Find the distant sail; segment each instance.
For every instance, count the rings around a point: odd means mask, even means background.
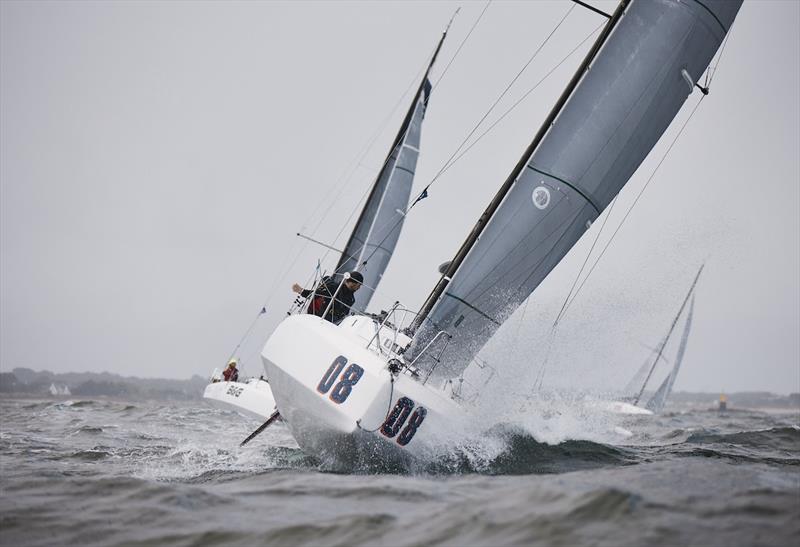
[[[428,77],[446,36],[446,31],[442,36],[410,107],[352,233],[345,247],[336,269],[337,274],[357,270],[364,276],[363,287],[356,293],[353,309],[363,311],[367,306],[387,267],[398,240],[408,205],[419,153],[422,123],[432,87]]]
[[[632,399],[635,397],[646,378],[652,365],[653,367],[652,359],[657,358],[666,344],[667,340],[665,339],[661,341],[659,346],[653,349],[651,353],[628,383],[623,389],[622,392],[625,397],[629,397]]]
[[[458,376],[496,330],[533,291],[570,250],[631,177],[679,111],[722,42],[741,5],[741,0],[632,0],[626,8],[624,0],[535,139],[479,221],[421,310],[414,344],[407,355],[413,356],[440,331],[448,333],[447,351],[442,352],[432,377],[447,378]],[[439,355],[435,345],[428,355]],[[441,336],[435,344],[445,343]]]
[[[646,405],[647,409],[657,413],[661,412],[671,392],[683,359],[687,344],[692,322],[694,302],[694,296],[693,294],[688,312],[686,321],[680,344],[672,370],[662,383],[656,392]]]

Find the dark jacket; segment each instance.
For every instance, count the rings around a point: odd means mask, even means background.
[[[315,291],[309,289],[305,289],[300,293],[302,297],[307,298],[313,293],[315,297],[311,299],[307,312],[321,317],[327,308],[332,296],[336,293],[336,298],[334,304],[326,315],[325,319],[337,324],[347,316],[350,312],[350,308],[353,304],[355,300],[354,294],[342,281],[340,277],[334,277],[326,276],[322,280]],[[341,288],[338,287],[341,282]]]
[[[238,381],[238,371],[236,368],[232,368],[228,367],[223,372],[223,380],[228,381],[234,382]]]

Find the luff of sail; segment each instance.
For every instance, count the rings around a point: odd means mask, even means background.
[[[414,355],[441,330],[448,334],[448,350],[439,354],[435,346],[427,355],[439,357],[432,377],[445,378],[458,376],[501,324],[525,300],[574,245],[627,182],[672,121],[691,92],[693,82],[703,74],[723,40],[740,7],[742,0],[633,0],[626,6],[623,1],[550,117],[477,225],[421,311],[415,342],[408,354]]]
[[[367,306],[386,269],[398,241],[411,191],[419,152],[422,123],[432,87],[428,77],[448,32],[444,31],[382,168],[377,176],[361,214],[345,247],[336,269],[337,274],[357,270],[364,276],[363,287],[356,293],[353,309],[363,311]]]

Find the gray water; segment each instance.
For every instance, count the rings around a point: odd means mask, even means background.
[[[392,471],[358,468],[332,471],[301,452],[282,423],[274,426],[244,448],[237,445],[256,425],[233,413],[189,403],[163,404],[74,399],[70,401],[0,399],[0,545],[507,545],[796,545],[800,535],[800,414],[736,410],[724,415],[700,408],[667,413],[663,416],[631,419],[624,424],[634,435],[611,443],[584,440],[572,430],[560,439],[513,426],[499,426],[485,434],[490,450],[459,450],[410,470]]]

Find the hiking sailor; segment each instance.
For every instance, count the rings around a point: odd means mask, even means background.
[[[355,300],[354,294],[360,287],[363,282],[363,277],[361,273],[354,271],[344,275],[345,280],[341,285],[337,278],[332,276],[325,276],[315,290],[305,289],[295,282],[291,289],[305,298],[315,294],[308,307],[308,313],[321,316],[328,307],[332,296],[335,295],[335,300],[333,305],[326,315],[324,319],[337,324],[348,315]]]
[[[237,359],[234,358],[228,363],[227,367],[223,372],[223,377],[224,381],[229,382],[234,382],[238,381]]]

